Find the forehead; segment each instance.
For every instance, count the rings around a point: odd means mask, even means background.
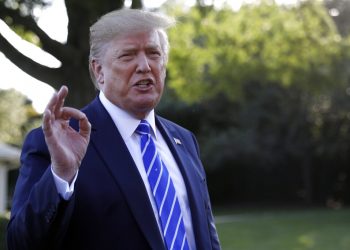
[[[131,47],[129,48],[138,47],[161,47],[160,41],[159,34],[156,30],[152,30],[152,31],[139,32],[135,33],[126,33],[118,35],[112,39],[110,45],[115,48],[121,49]]]

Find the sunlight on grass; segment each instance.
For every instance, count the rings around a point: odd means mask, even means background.
[[[315,246],[315,236],[312,232],[311,234],[303,235],[302,235],[298,238],[298,242],[302,245],[303,248],[308,249],[309,249]]]
[[[338,250],[350,250],[350,209],[337,210],[339,211],[329,210],[283,211],[235,213],[233,211],[230,216],[217,216],[217,226],[223,250],[237,249],[242,250]]]

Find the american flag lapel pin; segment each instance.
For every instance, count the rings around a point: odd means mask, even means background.
[[[173,138],[175,142],[177,145],[181,145],[182,144],[180,140],[179,139],[174,137],[175,138]]]

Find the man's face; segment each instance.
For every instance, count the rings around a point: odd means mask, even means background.
[[[114,104],[140,119],[144,118],[146,114],[156,106],[161,98],[164,87],[164,82],[166,73],[165,57],[162,50],[158,33],[154,30],[149,32],[143,32],[116,37],[106,45],[106,50],[104,56],[98,61],[93,61],[93,69],[100,88],[108,99]]]

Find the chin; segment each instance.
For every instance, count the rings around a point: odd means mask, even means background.
[[[160,98],[140,98],[138,102],[138,105],[137,106],[141,108],[142,110],[142,108],[149,109],[153,109],[159,102]]]

